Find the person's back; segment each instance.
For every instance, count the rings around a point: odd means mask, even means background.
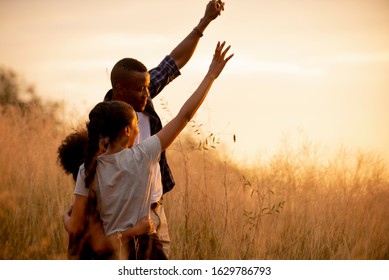
[[[98,206],[100,217],[103,222],[104,228],[106,235],[110,235],[118,231],[122,231],[136,224],[139,219],[150,214],[150,202],[151,180],[154,165],[158,161],[161,150],[160,141],[154,136],[131,148],[123,150],[114,154],[103,155],[97,158],[96,179],[96,190]]]

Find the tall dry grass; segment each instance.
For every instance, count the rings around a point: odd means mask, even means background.
[[[322,161],[315,147],[306,141],[297,147],[286,146],[268,160],[258,163],[250,169],[238,166],[223,153],[223,148],[212,135],[197,132],[196,137],[182,135],[168,151],[168,156],[177,184],[174,190],[165,196],[164,201],[168,217],[173,250],[172,259],[389,259],[389,177],[386,164],[376,155],[364,153],[353,153],[344,149],[331,159]],[[64,136],[71,131],[70,127],[60,126],[53,120],[36,111],[27,116],[16,109],[11,109],[0,114],[0,166],[0,259],[65,259],[67,238],[62,223],[62,214],[72,201],[73,180],[64,174],[56,162],[56,150]]]
[[[0,259],[66,259],[66,237],[62,223],[62,214],[71,201],[71,181],[59,168],[56,162],[56,149],[64,135],[57,123],[47,114],[43,112],[38,108],[33,109],[29,114],[15,107],[10,107],[6,110],[1,109],[0,122],[0,167]]]
[[[173,258],[180,259],[271,259],[292,260],[360,259],[389,259],[389,179],[386,163],[377,155],[340,149],[338,154],[328,160],[322,160],[316,147],[308,141],[304,141],[297,147],[285,146],[269,159],[249,169],[239,168],[225,156],[221,156],[220,149],[204,151],[194,143],[189,150],[177,140],[174,149],[169,153],[177,183],[176,189],[165,196],[173,242]],[[191,141],[181,139],[186,145]]]

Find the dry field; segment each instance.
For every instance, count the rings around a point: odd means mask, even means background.
[[[213,136],[203,133],[188,133],[177,140],[167,153],[177,184],[174,190],[166,195],[164,201],[168,217],[173,248],[172,259],[272,259],[276,260],[367,259],[389,259],[389,177],[387,165],[378,155],[342,150],[330,160],[321,160],[314,146],[307,142],[298,147],[285,147],[265,162],[259,162],[250,169],[237,166],[223,152],[222,146],[215,143]],[[37,111],[24,115],[15,109],[0,112],[0,259],[65,259],[67,238],[62,223],[62,214],[71,203],[73,183],[71,177],[63,173],[56,161],[58,145],[71,128],[61,125]]]

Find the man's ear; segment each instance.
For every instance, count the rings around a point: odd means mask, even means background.
[[[113,89],[114,89],[114,93],[119,95],[123,95],[123,86],[119,83],[117,83]]]

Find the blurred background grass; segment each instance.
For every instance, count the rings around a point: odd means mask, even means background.
[[[223,144],[211,133],[203,132],[195,122],[179,137],[168,151],[168,157],[177,183],[175,188],[163,198],[168,218],[172,243],[172,259],[271,259],[275,260],[326,259],[389,259],[389,176],[386,162],[378,155],[361,151],[352,151],[342,148],[331,158],[322,158],[326,153],[308,140],[303,138],[297,146],[284,145],[276,154],[249,167],[237,164],[224,151]],[[65,175],[56,160],[58,146],[66,135],[72,131],[73,127],[61,119],[61,105],[42,102],[30,87],[25,87],[28,98],[21,102],[20,98],[6,99],[7,87],[5,81],[13,81],[10,75],[2,71],[0,105],[0,259],[66,259],[67,238],[62,221],[62,214],[72,204],[74,184],[70,175]],[[80,124],[85,120],[77,120]]]

